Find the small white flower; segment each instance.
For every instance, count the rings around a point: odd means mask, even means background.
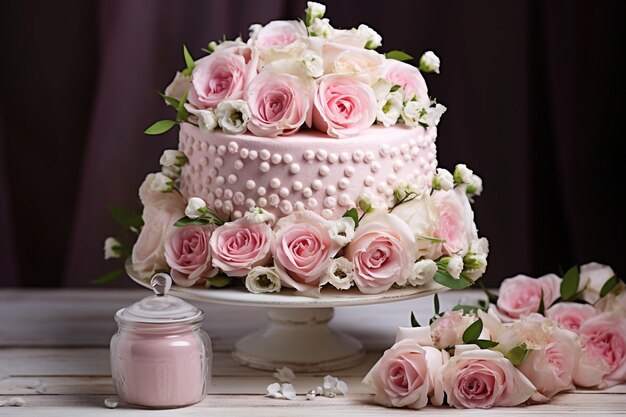
[[[424,72],[434,72],[439,74],[440,70],[440,60],[438,56],[432,51],[428,51],[422,55],[419,61],[419,69]]]
[[[263,27],[261,24],[251,24],[249,27],[249,38],[255,38],[258,33]]]
[[[161,173],[174,181],[176,181],[180,176],[181,168],[176,166],[170,166],[172,167],[164,166],[163,165],[161,172]]]
[[[309,76],[315,78],[322,76],[324,72],[323,64],[323,60],[321,56],[311,53],[306,53],[300,61],[304,68],[305,73]]]
[[[446,112],[447,108],[440,104],[436,104],[435,107],[427,107],[425,113],[420,117],[420,122],[430,127],[436,126],[438,125],[443,114]]]
[[[419,120],[421,116],[423,107],[419,102],[415,101],[410,101],[405,104],[401,114],[402,118],[407,125],[411,127],[417,127],[419,124]]]
[[[417,261],[414,265],[412,273],[408,279],[408,283],[413,286],[420,286],[425,284],[431,281],[437,271],[437,265],[433,260],[429,259],[424,259]]]
[[[436,173],[433,179],[432,185],[433,189],[437,190],[441,190],[448,191],[454,188],[454,179],[452,174],[446,169],[442,168],[438,168]]]
[[[372,86],[373,91],[374,89],[375,96],[378,102],[385,98],[391,91],[391,90],[394,85],[389,81],[383,78],[379,78]]]
[[[326,11],[326,6],[323,4],[315,2],[311,2],[307,2],[307,7],[305,11],[306,21],[310,23],[315,19],[322,19]]]
[[[483,185],[482,178],[477,175],[473,174],[466,190],[468,195],[471,197],[474,196],[480,196],[483,190]]]
[[[294,400],[296,397],[296,393],[295,389],[293,385],[289,383],[285,383],[287,384],[282,384],[281,389],[283,397],[288,400]]]
[[[382,38],[375,30],[364,24],[360,24],[356,31],[362,36],[368,40],[365,46],[366,49],[375,49],[382,45]]]
[[[121,257],[121,251],[122,245],[118,240],[113,237],[109,237],[105,239],[104,246],[104,258],[105,260],[117,258]]]
[[[217,117],[213,109],[197,109],[192,105],[188,103],[185,107],[189,113],[194,116],[189,118],[189,121],[193,123],[197,123],[199,128],[201,132],[206,133],[212,132],[218,125]]]
[[[322,18],[317,18],[312,20],[312,22],[308,29],[310,36],[329,37],[333,30],[334,30],[329,21],[330,20],[326,18],[320,19]]]
[[[217,49],[218,45],[216,41],[212,41],[208,43],[207,50],[211,53],[215,51]]]
[[[217,117],[219,126],[221,126],[224,132],[231,134],[239,134],[244,133],[247,129],[247,125],[250,119],[250,110],[245,100],[226,100],[218,103],[215,113]]]
[[[390,92],[378,101],[377,121],[381,123],[386,127],[395,125],[403,109],[403,97],[401,91],[397,91],[393,92]]]
[[[456,184],[471,184],[474,175],[472,170],[468,168],[465,164],[457,164],[455,168],[453,177]]]
[[[348,245],[354,236],[355,232],[355,221],[350,217],[344,217],[335,221],[331,222],[330,231],[331,239],[338,244],[342,246]]]
[[[245,285],[249,292],[260,294],[258,293],[276,292],[280,292],[281,286],[281,279],[275,267],[269,267],[258,266],[251,269],[245,280]]]
[[[357,201],[358,206],[360,207],[363,212],[367,213],[377,209],[388,209],[386,202],[381,198],[375,195],[368,191],[363,191],[365,192],[361,193]]]
[[[249,211],[245,212],[244,218],[248,223],[255,224],[266,223],[273,224],[275,220],[275,216],[271,213],[259,207],[255,207]]]
[[[489,246],[487,238],[480,238],[471,242],[468,253],[464,258],[464,269],[465,274],[475,281],[483,275],[486,270],[487,264],[488,264],[487,259],[489,251]]]
[[[286,367],[281,367],[283,368],[277,368],[275,373],[274,371],[273,376],[273,377],[282,382],[292,382],[296,377],[294,373],[290,368]]]
[[[188,161],[184,153],[178,150],[169,149],[164,151],[160,159],[160,165],[167,167],[173,167],[171,166],[181,167]]]
[[[416,196],[419,194],[419,189],[412,184],[407,183],[403,181],[397,181],[394,187],[393,193],[396,203],[402,201],[410,197],[411,195]]]
[[[151,189],[154,191],[162,192],[164,193],[173,191],[173,180],[167,176],[162,173],[157,173],[154,175],[154,179],[150,185]]]
[[[446,267],[448,272],[453,278],[458,279],[460,278],[460,275],[463,270],[464,265],[463,260],[460,256],[456,255],[451,256],[448,261]]]
[[[351,261],[344,257],[340,257],[332,260],[327,270],[326,276],[323,277],[319,285],[322,286],[329,283],[336,288],[342,290],[346,290],[352,287],[354,275],[354,266]]]
[[[202,198],[196,197],[192,197],[188,199],[188,203],[185,209],[185,215],[191,219],[195,219],[200,217],[208,212],[208,208],[206,202]]]

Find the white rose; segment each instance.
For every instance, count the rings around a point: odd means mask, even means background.
[[[433,260],[429,259],[423,259],[416,262],[413,267],[413,273],[409,276],[408,283],[413,286],[420,286],[425,284],[432,280],[434,276],[437,271],[437,265]]]
[[[121,257],[121,251],[122,245],[118,240],[113,237],[107,237],[104,243],[104,258],[105,260],[117,258]]]
[[[314,19],[321,19],[324,15],[326,11],[326,6],[323,4],[315,2],[311,2],[309,1],[305,10],[305,17],[307,25],[310,25]]]
[[[164,150],[164,151],[160,159],[160,164],[166,167],[170,167],[174,166],[181,167],[186,163],[187,159],[184,153],[178,150]]]
[[[330,36],[334,29],[327,18],[314,18],[312,22],[308,29],[309,34],[312,36],[316,36],[325,38]]]
[[[173,189],[173,180],[162,173],[156,173],[153,180],[150,185],[152,190],[164,193],[171,192]]]
[[[404,203],[394,208],[393,213],[404,220],[409,226],[413,234],[419,250],[418,257],[423,257],[431,259],[438,259],[441,255],[441,245],[433,243],[429,238],[433,238],[437,230],[437,211],[430,196],[425,196],[422,198],[416,198],[410,201]]]
[[[431,51],[427,51],[427,52],[423,54],[419,61],[419,69],[424,72],[434,72],[439,74],[440,70],[440,59],[435,53]]]
[[[246,278],[245,283],[246,287],[251,293],[280,292],[281,286],[281,279],[274,267],[268,267],[258,266],[251,269]]]
[[[242,100],[225,100],[218,104],[215,113],[217,117],[219,125],[220,125],[225,133],[234,134],[239,134],[244,133],[247,129],[247,125],[250,119],[250,110],[246,101]]]
[[[330,231],[331,239],[338,244],[342,246],[348,245],[354,236],[355,232],[355,223],[353,219],[349,217],[345,217],[331,222]]]
[[[354,75],[365,81],[371,85],[380,78],[385,60],[384,56],[374,51],[348,45],[345,45],[332,42],[328,42],[322,47],[325,69],[325,73],[332,73]]]
[[[180,72],[176,72],[174,79],[172,81],[167,87],[164,92],[165,95],[173,98],[180,101],[184,95],[188,92],[191,87],[191,77],[183,75],[184,74]],[[165,100],[166,104],[171,104]]]
[[[463,270],[464,263],[463,262],[463,258],[457,255],[453,255],[448,259],[446,267],[448,272],[452,277],[456,279],[460,278],[460,275]]]
[[[204,214],[206,214],[208,210],[206,202],[202,198],[196,197],[191,197],[188,201],[188,203],[185,209],[185,215],[191,219],[195,219],[200,217]]]
[[[387,127],[395,125],[403,109],[403,100],[402,93],[396,91],[388,94],[378,101],[378,106],[377,121]]]
[[[244,218],[246,221],[252,224],[268,223],[271,224],[275,222],[275,216],[271,213],[259,207],[256,207],[245,213]]]
[[[439,123],[441,117],[447,109],[446,107],[437,103],[435,107],[429,107],[425,108],[425,113],[421,116],[420,121],[426,125],[430,127],[437,126]]]
[[[189,104],[186,104],[185,107],[192,115],[196,116],[198,125],[200,131],[204,133],[208,133],[214,130],[218,126],[218,122],[217,117],[213,109],[197,109],[193,106]]]
[[[327,273],[320,282],[320,287],[328,283],[329,283],[337,289],[346,290],[352,287],[354,275],[354,264],[345,257],[340,257],[332,260],[327,270]]]
[[[433,179],[432,185],[433,189],[438,190],[442,190],[446,191],[451,190],[454,186],[454,182],[453,175],[446,169],[442,168],[438,168],[436,173]]]
[[[419,102],[415,101],[410,101],[405,104],[401,114],[402,118],[406,124],[410,127],[418,127],[422,111],[424,108]]]
[[[375,30],[364,24],[360,24],[357,31],[362,36],[367,39],[365,46],[365,48],[370,49],[375,49],[382,45],[382,38]]]
[[[304,71],[306,75],[312,77],[317,78],[323,75],[324,71],[323,59],[318,55],[311,53],[305,53],[305,54],[300,61],[304,67]]]
[[[454,175],[454,179],[455,183],[460,184],[470,184],[473,178],[473,171],[464,164],[457,164],[455,168]]]

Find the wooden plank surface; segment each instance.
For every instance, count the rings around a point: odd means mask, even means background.
[[[112,318],[115,311],[147,295],[145,290],[0,290],[0,400],[17,396],[27,401],[24,407],[0,407],[0,416],[119,416],[160,415],[201,416],[305,416],[322,414],[364,416],[414,414],[409,410],[390,410],[375,405],[366,388],[360,384],[362,378],[384,349],[390,346],[397,326],[408,324],[410,310],[414,311],[420,322],[426,322],[432,313],[432,298],[373,306],[336,308],[332,326],[356,337],[363,342],[367,350],[366,361],[357,367],[332,373],[348,383],[351,392],[347,397],[321,398],[306,402],[303,395],[294,401],[264,398],[265,387],[274,380],[269,372],[242,367],[231,358],[230,350],[237,339],[262,325],[265,319],[258,309],[206,304],[198,304],[207,313],[204,328],[211,336],[214,346],[214,375],[209,395],[199,404],[174,411],[141,410],[122,406],[114,410],[105,409],[103,399],[113,397],[115,393],[111,382],[108,343],[116,328]],[[466,410],[463,415],[626,415],[626,384],[603,391],[579,390],[557,396],[548,404],[506,409]],[[442,294],[441,299],[442,308],[448,308],[460,301],[467,302],[482,296],[477,290]],[[323,374],[299,374],[294,382],[297,393],[302,394],[321,383]],[[421,416],[459,415],[459,410],[429,407],[419,412]]]

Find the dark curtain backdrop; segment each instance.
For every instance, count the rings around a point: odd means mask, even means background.
[[[363,21],[383,34],[383,50],[404,49],[414,57],[431,48],[442,58],[442,75],[426,75],[430,92],[449,108],[439,128],[438,155],[441,166],[450,167],[463,160],[484,178],[485,192],[475,205],[479,227],[492,243],[486,282],[491,285],[519,272],[538,275],[592,260],[611,264],[622,276],[626,271],[626,236],[624,125],[625,1],[401,1],[366,5],[362,0],[329,3],[327,15],[336,27],[351,27]],[[88,286],[91,280],[116,266],[102,259],[102,240],[119,229],[105,210],[108,203],[137,209],[136,191],[146,173],[157,170],[160,152],[177,144],[175,132],[154,139],[141,134],[145,126],[169,113],[154,91],[163,89],[183,63],[180,45],[186,44],[196,57],[208,41],[247,33],[248,23],[301,17],[306,1],[254,0],[206,1],[109,0],[87,2],[83,0],[45,2],[24,0],[0,3],[0,285],[41,286]],[[109,285],[129,285],[129,280],[121,279]]]

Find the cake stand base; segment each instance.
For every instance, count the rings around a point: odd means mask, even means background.
[[[237,361],[244,365],[259,369],[270,370],[286,366],[290,368],[295,372],[305,372],[310,373],[331,371],[348,368],[359,364],[365,357],[362,344],[354,338],[331,329],[328,325],[334,314],[332,306],[325,308],[267,308],[267,315],[269,322],[267,326],[237,341],[232,354]]]

